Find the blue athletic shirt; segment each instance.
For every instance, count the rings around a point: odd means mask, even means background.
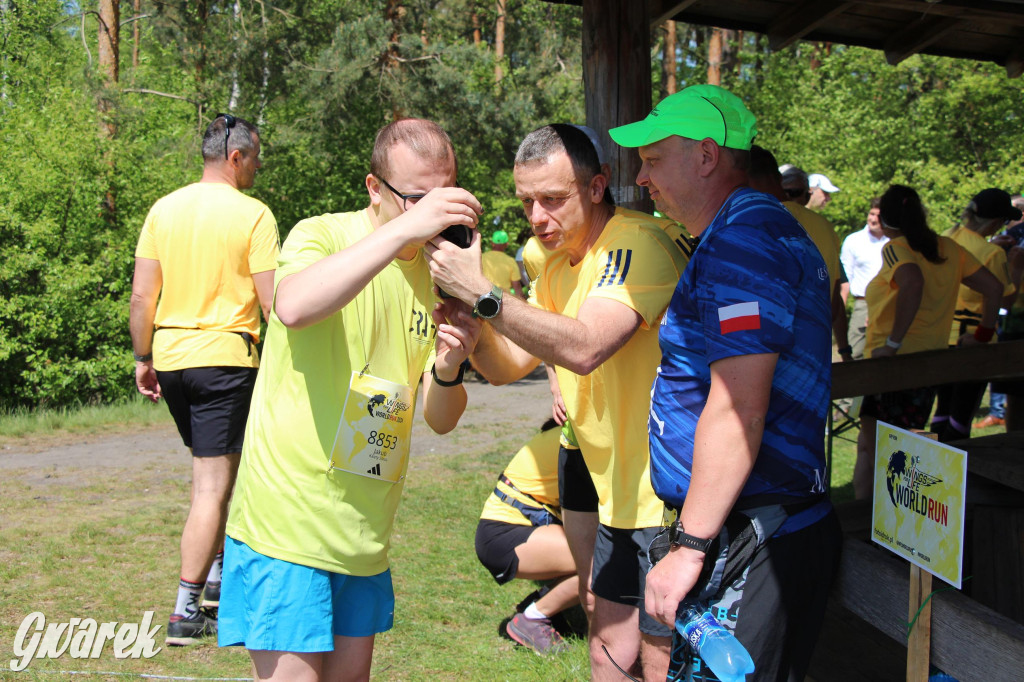
[[[710,389],[710,363],[724,358],[747,354],[778,353],[762,443],[752,472],[742,492],[737,507],[765,503],[793,503],[825,492],[824,436],[831,381],[830,278],[821,254],[802,227],[776,198],[742,187],[731,194],[703,235],[675,290],[660,329],[661,364],[653,386],[649,425],[652,484],[658,496],[671,506],[681,507],[689,485],[696,426]],[[827,514],[831,506],[824,502],[792,515],[777,534],[785,534],[814,523]]]

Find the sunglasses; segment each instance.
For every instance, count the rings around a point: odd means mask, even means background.
[[[236,118],[232,115],[221,113],[217,113],[215,119],[222,117],[225,119],[224,157],[226,161],[228,158],[228,142],[232,128],[236,126]]]

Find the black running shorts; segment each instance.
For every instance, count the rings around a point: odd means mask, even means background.
[[[201,367],[170,371],[158,371],[157,375],[162,394],[174,419],[185,446],[191,448],[193,456],[206,457],[240,453],[249,407],[258,369],[243,367]]]

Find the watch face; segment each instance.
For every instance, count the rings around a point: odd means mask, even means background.
[[[500,300],[489,295],[483,297],[478,301],[476,306],[478,314],[481,317],[487,319],[495,317],[498,313],[500,308]]]

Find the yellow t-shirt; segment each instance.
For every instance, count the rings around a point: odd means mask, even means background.
[[[1011,294],[1016,290],[1011,282],[1006,254],[1002,248],[989,242],[978,234],[960,225],[947,235],[972,255],[1003,284],[1003,296]],[[982,317],[984,306],[984,297],[978,292],[961,284],[959,291],[954,314],[954,320],[949,337],[949,345],[957,345],[960,336],[964,333],[973,332]],[[996,342],[997,338],[993,337],[990,342]]]
[[[924,284],[920,306],[898,352],[902,354],[946,348],[958,290],[961,280],[977,271],[982,266],[973,256],[948,237],[938,236],[938,253],[946,259],[940,263],[932,263],[909,246],[904,236],[890,240],[882,249],[883,264],[879,274],[867,285],[865,297],[867,302],[869,323],[866,334],[865,356],[870,357],[871,351],[884,345],[893,327],[898,289],[893,277],[894,272],[905,264],[914,263],[921,269]]]
[[[599,521],[606,526],[627,529],[659,526],[662,522],[664,506],[654,493],[650,483],[647,418],[651,387],[661,355],[658,340],[659,323],[688,259],[688,245],[678,224],[619,207],[598,239],[579,263],[572,265],[565,251],[550,252],[535,283],[530,302],[544,309],[574,317],[589,297],[611,298],[628,306],[642,315],[643,323],[631,339],[616,353],[588,376],[579,376],[559,366],[556,370],[567,412],[599,497]]]
[[[258,353],[238,334],[245,331],[258,341],[260,330],[260,306],[252,275],[276,269],[280,238],[274,217],[267,206],[227,184],[199,182],[186,186],[158,200],[151,209],[144,223],[135,253],[136,257],[159,261],[162,275],[162,287],[154,321],[157,331],[153,339],[154,367],[161,371],[220,366],[259,367]]]
[[[507,291],[512,291],[512,283],[520,280],[520,274],[518,266],[514,258],[503,252],[491,250],[483,253],[481,257],[481,264],[483,273],[491,283],[496,285]]]
[[[393,260],[344,308],[322,321],[302,329],[288,329],[272,313],[264,349],[264,363],[255,386],[227,528],[229,535],[267,556],[334,572],[363,576],[379,574],[388,568],[388,551],[393,522],[403,487],[405,471],[395,484],[328,467],[353,374],[368,365],[366,374],[412,388],[413,396],[424,371],[433,364],[436,331],[429,315],[435,303],[430,274],[421,250],[412,261]],[[344,249],[370,234],[373,229],[365,210],[353,213],[325,215],[298,222],[283,246],[276,282]]]
[[[547,256],[547,251],[542,245],[538,239],[534,236],[527,240],[524,246],[523,255],[523,262],[532,287],[532,283],[543,268],[543,264]]]
[[[560,429],[552,428],[537,434],[520,449],[504,470],[504,476],[514,484],[514,490],[500,480],[495,486],[505,494],[528,506],[537,507],[539,503],[560,518],[558,482],[558,468]],[[480,519],[529,526],[533,524],[519,510],[499,498],[492,492],[486,501]]]
[[[840,259],[841,241],[831,222],[816,212],[796,202],[788,201],[782,203],[804,228],[820,252],[827,267],[830,279],[830,299],[840,275],[841,267]]]

